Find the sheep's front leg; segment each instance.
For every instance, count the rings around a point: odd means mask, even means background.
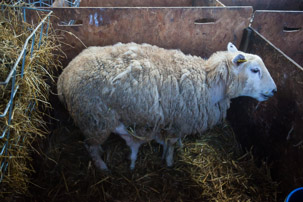
[[[180,138],[178,138],[178,144],[180,148],[184,148],[183,147],[182,139]]]
[[[100,155],[100,152],[102,152],[102,150],[101,146],[97,144],[93,145],[91,145],[85,144],[85,146],[90,155],[91,156],[94,163],[97,168],[101,170],[108,171],[108,168],[106,164],[102,159]]]
[[[168,167],[171,167],[173,164],[173,159],[174,149],[174,145],[178,140],[180,138],[169,138],[167,141],[167,146],[166,159],[166,163]]]
[[[131,150],[131,153],[130,158],[131,162],[130,169],[133,170],[134,170],[135,166],[135,163],[136,161],[139,148],[141,145],[141,143],[136,142],[138,143],[134,143],[130,146]]]
[[[168,147],[167,144],[168,146],[167,142],[163,141],[159,143],[163,145],[163,147],[162,160],[164,160],[167,155],[168,151]],[[177,139],[179,147],[182,148],[183,146],[181,138],[178,138],[178,141]]]
[[[164,142],[162,145],[163,145],[163,151],[162,156],[162,160],[164,160],[167,154],[167,152],[168,148],[167,143]]]
[[[161,134],[158,135],[156,135],[155,139],[157,143],[161,144],[163,146],[162,159],[163,161],[165,158],[167,153],[167,149],[168,149],[166,140],[168,139],[165,140]]]

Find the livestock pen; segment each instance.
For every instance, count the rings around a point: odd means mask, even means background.
[[[18,192],[1,187],[2,197],[7,200],[34,201],[89,201],[229,201],[283,201],[291,190],[301,186],[303,177],[301,171],[303,167],[300,157],[303,153],[302,144],[302,109],[300,99],[302,95],[301,83],[303,78],[300,51],[295,42],[290,45],[289,38],[294,38],[301,44],[302,11],[255,11],[251,6],[229,6],[230,1],[127,1],[123,3],[118,1],[91,1],[81,1],[78,8],[42,8],[53,11],[50,21],[56,36],[57,49],[52,53],[62,56],[52,61],[65,66],[86,47],[112,45],[119,42],[147,43],[168,49],[179,49],[184,53],[207,58],[216,51],[225,50],[228,42],[232,42],[243,51],[256,54],[262,58],[278,87],[278,93],[266,102],[260,103],[249,98],[238,98],[232,101],[226,122],[208,131],[201,136],[195,135],[183,139],[183,147],[178,147],[175,156],[175,165],[169,169],[161,159],[162,148],[155,142],[143,145],[139,152],[135,170],[130,172],[128,155],[130,151],[123,140],[112,134],[103,146],[105,151],[103,158],[112,172],[101,172],[96,169],[85,148],[83,135],[75,125],[65,108],[58,100],[55,83],[51,84],[51,91],[48,101],[53,107],[43,119],[47,122],[49,132],[42,138],[36,138],[31,143],[34,152],[30,152],[29,157],[33,159],[30,168],[35,171],[30,175],[26,188]],[[26,14],[28,22],[39,24],[39,15],[33,11]],[[264,19],[275,19],[277,13],[282,21],[266,28],[271,23],[264,23]],[[283,44],[279,44],[279,37],[283,38],[290,47],[285,50]],[[296,1],[292,1],[291,9],[301,7]],[[55,81],[62,70],[56,70],[54,74]],[[264,5],[254,2],[258,9]],[[267,30],[271,30],[271,34],[266,37]],[[9,177],[8,172],[3,172],[4,176]],[[271,9],[268,3],[266,9]],[[283,33],[279,35],[280,27]]]

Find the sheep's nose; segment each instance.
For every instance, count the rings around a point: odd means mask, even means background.
[[[273,95],[274,94],[277,93],[277,88],[276,88],[272,90]]]

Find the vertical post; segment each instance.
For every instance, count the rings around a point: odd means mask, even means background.
[[[41,28],[39,41],[38,46],[38,50],[40,47],[42,38],[43,32],[44,23],[42,23]]]
[[[48,31],[50,22],[50,16],[48,16],[48,19],[46,31],[46,37],[48,35]]]
[[[26,10],[27,9],[23,8],[23,19],[25,23],[26,21]]]
[[[35,41],[35,37],[36,33],[34,33],[32,37],[32,41],[31,50],[30,56],[32,59],[33,50]]]
[[[25,65],[26,53],[26,48],[24,51],[22,63],[21,74],[21,78],[23,78],[24,70]]]

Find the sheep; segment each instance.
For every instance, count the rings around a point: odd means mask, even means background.
[[[51,7],[56,8],[64,7],[68,7],[68,1],[66,0],[55,0],[51,6]]]
[[[81,2],[81,0],[73,0],[75,1],[69,0],[54,0],[54,1],[51,6],[51,7],[55,8],[68,7],[79,7],[79,5]]]
[[[118,134],[124,139],[131,150],[130,158],[131,162],[130,169],[134,169],[138,151],[141,144],[154,140],[163,145],[163,157],[166,161],[167,166],[173,166],[173,157],[174,145],[179,139],[191,134],[200,134],[224,120],[232,98],[248,96],[263,102],[273,95],[277,90],[276,84],[259,56],[238,51],[232,43],[228,43],[227,50],[213,53],[207,61],[197,56],[186,55],[179,50],[168,50],[147,44],[129,43],[125,44],[119,43],[113,46],[95,47],[90,47],[84,50],[70,62],[59,77],[57,84],[58,95],[60,100],[66,107],[74,121],[85,136],[85,144],[97,168],[103,170],[108,170],[106,163],[100,158],[101,146],[111,133]]]

